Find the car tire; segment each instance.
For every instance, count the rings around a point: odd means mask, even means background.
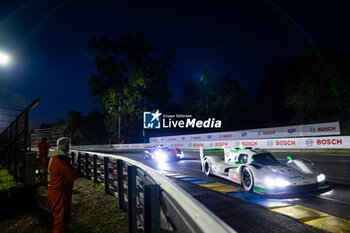
[[[253,175],[251,171],[248,167],[244,167],[242,171],[241,178],[242,176],[242,184],[245,190],[248,191],[253,191],[254,183],[254,179]]]
[[[210,165],[208,161],[206,160],[203,165],[204,167],[204,173],[208,176],[210,176],[211,175],[210,170]]]

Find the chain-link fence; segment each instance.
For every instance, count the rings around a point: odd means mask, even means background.
[[[66,136],[66,127],[51,127],[53,128],[36,129],[31,131],[30,134],[30,144],[31,150],[37,150],[37,145],[41,138],[45,137],[50,145],[52,149],[53,148],[56,147],[56,143],[59,138],[62,137]]]

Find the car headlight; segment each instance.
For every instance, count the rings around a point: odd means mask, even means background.
[[[283,187],[287,186],[291,184],[289,181],[279,178],[274,179],[270,178],[266,178],[265,180],[265,184],[270,187]]]
[[[320,182],[324,181],[325,179],[325,175],[323,174],[321,174],[317,176],[317,181]]]
[[[166,161],[168,157],[167,154],[162,151],[156,151],[155,154],[155,159],[160,162],[162,162]]]
[[[181,153],[178,153],[177,156],[181,158],[185,157],[184,156],[184,154],[181,150]]]

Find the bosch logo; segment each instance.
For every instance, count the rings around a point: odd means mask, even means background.
[[[216,142],[215,145],[215,147],[228,146],[228,143],[226,142]]]
[[[229,138],[233,136],[231,134],[227,134],[222,136],[225,138]]]
[[[242,145],[245,147],[253,146],[257,146],[258,144],[258,142],[256,141],[242,141]]]
[[[322,140],[317,140],[317,145],[342,145],[342,139],[324,139]]]
[[[318,130],[318,132],[321,132],[334,131],[336,130],[336,127],[319,127]]]
[[[287,146],[296,145],[296,142],[293,140],[277,140],[276,142],[276,146]]]
[[[268,140],[267,143],[268,146],[271,147],[273,146],[273,141],[272,140]]]
[[[263,135],[273,135],[277,132],[273,131],[265,131],[264,130]]]
[[[307,147],[308,146],[312,146],[313,144],[313,140],[311,139],[307,139],[306,142]]]
[[[203,143],[193,143],[193,147],[203,147]]]

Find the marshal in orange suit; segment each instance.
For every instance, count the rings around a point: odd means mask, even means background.
[[[48,183],[48,201],[52,211],[54,218],[54,222],[53,226],[52,233],[63,233],[67,232],[71,209],[72,189],[73,189],[74,181],[77,177],[77,172],[76,168],[71,165],[71,158],[69,157],[70,139],[66,137],[64,137],[57,140],[57,149],[51,152],[50,153],[50,160],[48,168],[50,176],[50,180]]]

